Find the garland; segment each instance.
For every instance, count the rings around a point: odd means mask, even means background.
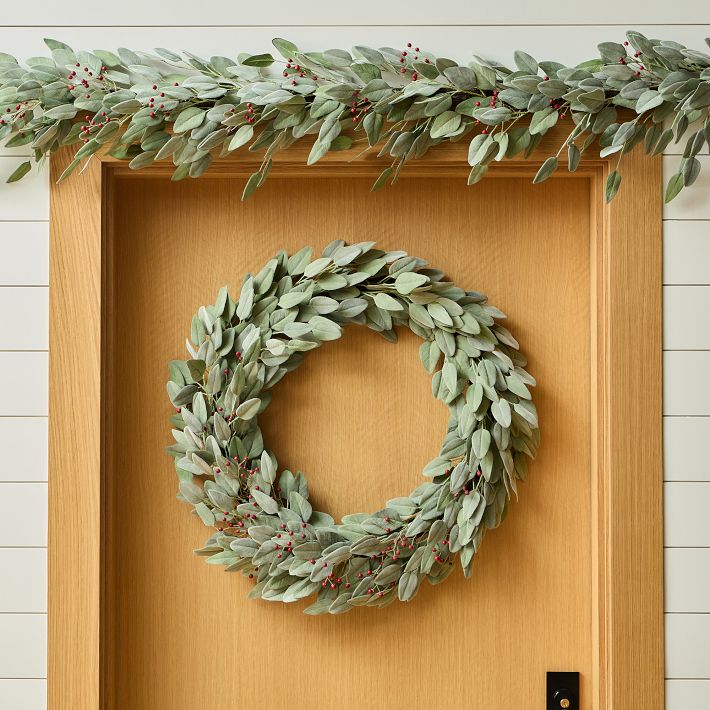
[[[444,273],[403,252],[383,252],[367,241],[351,245],[335,240],[313,261],[310,246],[293,255],[280,252],[254,276],[247,274],[236,303],[222,287],[215,304],[200,308],[192,322],[191,337],[187,344],[192,359],[171,362],[168,394],[177,411],[172,418],[175,443],[170,449],[180,481],[178,498],[191,504],[205,525],[219,528],[198,553],[208,555],[208,561],[257,579],[249,597],[288,603],[318,593],[307,613],[342,613],[360,605],[380,606],[414,597],[424,577],[436,585],[450,574],[456,554],[467,577],[486,529],[497,527],[505,515],[509,498],[527,471],[527,458],[535,455],[539,442],[537,416],[528,387],[535,384],[511,334],[493,319],[505,317],[479,293],[465,291],[444,279]],[[273,453],[265,449],[256,416],[269,404],[272,386],[302,363],[305,353],[341,336],[343,326],[352,323],[365,325],[396,342],[395,326],[406,326],[423,339],[419,357],[432,378],[433,394],[449,407],[449,421],[440,452],[422,471],[428,480],[409,495],[388,501],[385,508],[375,513],[347,515],[337,526],[330,515],[312,510],[304,474],[279,469]]]
[[[647,154],[656,155],[690,131],[678,172],[669,179],[665,195],[667,202],[696,180],[701,166],[696,156],[710,138],[710,55],[676,43],[647,38],[631,30],[624,43],[606,42],[599,45],[599,57],[570,68],[552,61],[539,62],[523,51],[514,52],[516,70],[477,57],[465,67],[408,44],[404,49],[356,47],[351,51],[301,52],[293,43],[279,38],[272,41],[284,61],[267,54],[204,58],[157,48],[154,53],[118,49],[118,53],[75,51],[60,41],[45,40],[52,57],[31,57],[23,67],[9,54],[0,53],[0,138],[9,147],[30,146],[38,163],[61,145],[81,144],[61,180],[101,148],[137,169],[170,157],[175,165],[173,180],[201,176],[217,154],[225,155],[244,146],[264,153],[260,168],[248,179],[242,196],[246,198],[265,181],[275,153],[307,135],[317,136],[307,161],[312,165],[330,151],[361,147],[392,159],[372,188],[395,180],[406,161],[420,157],[443,141],[469,140],[470,185],[483,178],[491,161],[532,152],[546,132],[562,120],[571,126],[557,153],[542,164],[533,182],[545,181],[558,167],[560,154],[566,149],[568,170],[575,170],[583,153],[596,143],[602,157],[617,154],[618,162],[606,181],[606,201],[612,200],[622,182],[619,166],[622,157],[642,141]],[[27,160],[8,178],[17,181],[32,168]],[[266,68],[279,63],[278,73]]]

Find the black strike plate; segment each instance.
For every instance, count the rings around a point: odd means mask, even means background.
[[[547,672],[547,699],[546,710],[578,710],[579,706],[579,672]]]

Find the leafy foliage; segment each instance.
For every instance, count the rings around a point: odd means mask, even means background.
[[[250,596],[287,603],[318,593],[307,613],[343,613],[358,605],[385,606],[396,598],[406,602],[415,595],[423,578],[438,584],[450,574],[457,554],[467,577],[486,529],[495,528],[505,516],[509,499],[540,444],[537,417],[529,389],[536,381],[528,374],[516,340],[497,320],[505,317],[478,292],[465,291],[446,280],[444,273],[403,252],[384,252],[368,241],[350,245],[337,239],[315,260],[309,246],[290,256],[281,251],[255,275],[247,274],[236,302],[222,287],[214,305],[202,307],[192,320],[188,361],[171,361],[168,394],[178,412],[172,417],[174,444],[169,448],[180,480],[179,498],[191,504],[205,525],[218,528],[199,552],[208,556],[208,562],[257,578]],[[257,417],[269,404],[272,386],[303,362],[305,353],[341,336],[343,327],[352,323],[365,325],[396,342],[395,326],[405,326],[421,337],[420,359],[432,378],[433,394],[449,407],[448,429],[438,454],[422,471],[427,480],[406,497],[393,498],[379,512],[345,515],[341,524],[312,508],[305,476],[279,469],[274,454],[265,448]]]
[[[11,56],[0,52],[0,139],[10,146],[30,145],[38,162],[60,145],[81,145],[62,179],[102,148],[139,169],[164,158],[173,160],[175,180],[203,175],[216,153],[222,156],[240,148],[264,152],[260,168],[248,181],[242,197],[247,198],[265,181],[275,152],[306,136],[316,136],[307,163],[314,164],[330,151],[360,146],[392,159],[372,189],[395,180],[406,161],[418,158],[443,141],[469,140],[470,185],[481,180],[490,161],[532,152],[544,134],[563,119],[570,123],[570,131],[555,157],[547,160],[535,178],[538,183],[557,170],[559,154],[566,148],[569,168],[575,169],[583,153],[597,143],[603,156],[617,154],[619,160],[641,142],[648,154],[658,155],[668,144],[689,134],[678,174],[672,177],[665,197],[668,201],[696,179],[701,165],[695,156],[710,140],[710,55],[673,42],[651,39],[631,30],[624,43],[605,42],[599,45],[599,57],[574,67],[536,59],[521,51],[515,53],[516,70],[477,58],[466,67],[408,45],[406,49],[356,47],[351,51],[303,52],[286,39],[272,41],[283,61],[268,54],[202,58],[161,49],[150,52],[75,51],[60,41],[45,40],[52,56],[29,58],[24,66]],[[607,200],[614,197],[621,181],[618,163],[606,190]],[[13,182],[28,172],[25,164],[10,177]]]

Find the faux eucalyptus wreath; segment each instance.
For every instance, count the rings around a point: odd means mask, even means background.
[[[481,180],[491,162],[534,150],[543,135],[561,120],[569,124],[569,132],[556,153],[543,163],[533,181],[542,182],[558,168],[559,155],[566,149],[568,170],[575,170],[583,153],[596,144],[602,156],[618,155],[617,165],[607,178],[606,199],[612,199],[620,187],[619,163],[624,155],[642,142],[647,153],[655,155],[690,131],[678,172],[668,180],[666,202],[697,179],[701,165],[696,156],[710,140],[710,54],[630,31],[625,41],[598,44],[599,57],[570,68],[552,60],[539,62],[523,51],[514,52],[515,70],[478,57],[464,67],[447,58],[438,58],[409,42],[403,49],[356,47],[348,51],[303,52],[286,39],[272,40],[283,60],[268,54],[204,58],[163,49],[147,52],[75,51],[60,41],[45,40],[52,57],[30,57],[24,66],[9,55],[0,52],[0,138],[9,146],[30,146],[38,162],[61,145],[81,144],[63,178],[102,148],[138,169],[169,157],[175,165],[173,180],[202,175],[216,154],[225,155],[244,146],[264,153],[260,169],[248,179],[242,197],[247,197],[266,180],[274,154],[306,136],[316,136],[307,163],[315,163],[330,151],[363,147],[391,160],[374,184],[375,189],[396,178],[407,161],[418,158],[443,141],[468,140],[469,185]],[[20,179],[32,167],[27,160],[9,177],[10,182]]]
[[[309,246],[290,256],[281,251],[255,275],[246,275],[236,303],[222,287],[214,305],[202,307],[194,317],[187,347],[192,359],[171,362],[168,394],[177,411],[172,418],[175,443],[170,449],[180,481],[178,498],[191,504],[206,526],[218,528],[198,553],[208,555],[208,561],[257,579],[249,596],[287,603],[318,593],[307,613],[343,613],[359,605],[384,606],[396,599],[411,600],[425,578],[435,585],[450,575],[457,554],[467,577],[486,529],[495,528],[504,517],[517,480],[526,478],[528,458],[534,458],[539,442],[537,416],[529,388],[536,383],[527,372],[515,338],[497,320],[505,317],[478,292],[466,291],[445,279],[444,273],[403,252],[383,252],[368,241],[350,245],[338,240],[331,243],[317,259]],[[432,393],[449,407],[448,426],[440,451],[422,472],[428,480],[407,496],[393,498],[378,512],[346,515],[339,525],[326,513],[312,510],[305,475],[279,469],[274,454],[265,447],[256,418],[269,404],[272,386],[302,363],[305,353],[341,336],[343,327],[353,323],[367,326],[396,342],[395,326],[405,326],[421,337],[420,358],[432,378]]]

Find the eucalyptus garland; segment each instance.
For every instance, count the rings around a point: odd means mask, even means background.
[[[209,561],[257,579],[250,597],[289,603],[318,593],[307,613],[343,613],[359,605],[384,606],[397,599],[412,600],[424,578],[437,585],[451,573],[456,555],[467,577],[486,529],[495,528],[504,517],[517,480],[526,478],[528,458],[533,458],[539,443],[537,416],[529,388],[536,383],[527,372],[515,338],[497,320],[506,317],[479,293],[462,289],[445,279],[444,273],[403,252],[383,252],[367,241],[349,245],[338,239],[313,260],[310,246],[290,256],[281,251],[255,275],[247,274],[236,303],[222,287],[214,305],[202,307],[194,317],[187,346],[191,359],[170,362],[169,397],[177,410],[172,418],[175,443],[170,449],[180,481],[178,498],[189,503],[206,526],[218,528],[199,552]],[[447,430],[439,453],[422,471],[427,480],[408,495],[391,499],[379,512],[347,514],[339,525],[325,512],[313,511],[305,475],[279,469],[273,452],[265,448],[257,417],[270,403],[272,386],[303,362],[305,353],[341,336],[343,327],[353,323],[367,326],[396,342],[395,326],[405,326],[423,339],[419,358],[432,377],[432,393],[450,409]]]
[[[646,152],[655,155],[690,131],[678,172],[668,180],[666,202],[696,180],[701,166],[696,156],[710,140],[710,55],[671,41],[653,40],[631,30],[623,43],[607,42],[598,45],[599,57],[570,68],[554,61],[538,61],[523,51],[514,52],[515,70],[478,57],[464,66],[408,43],[403,49],[356,47],[348,51],[303,52],[286,39],[273,39],[282,61],[269,54],[203,58],[159,48],[152,52],[75,51],[61,41],[45,40],[52,57],[31,57],[23,66],[12,56],[0,52],[0,138],[10,147],[29,145],[37,162],[61,145],[81,145],[60,180],[102,148],[137,169],[170,157],[175,167],[173,180],[201,176],[217,154],[223,156],[243,147],[264,153],[260,168],[248,179],[242,196],[246,198],[264,182],[276,152],[307,136],[316,136],[307,163],[314,164],[330,151],[361,147],[391,160],[372,187],[395,181],[403,165],[444,141],[468,140],[469,185],[480,181],[492,161],[532,152],[546,132],[562,120],[571,126],[557,153],[543,163],[533,181],[542,182],[558,168],[559,155],[566,149],[568,170],[575,170],[583,153],[596,144],[601,156],[618,155],[618,160],[606,183],[606,200],[612,199],[620,187],[620,159],[642,141]],[[9,183],[21,178],[32,168],[27,160],[9,177]]]

